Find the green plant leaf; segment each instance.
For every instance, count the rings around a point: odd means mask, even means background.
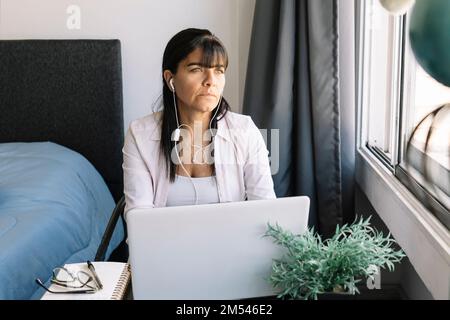
[[[405,255],[402,250],[395,250],[391,247],[396,243],[389,233],[386,237],[370,225],[370,217],[366,219],[356,217],[351,225],[336,226],[335,234],[323,242],[320,236],[312,227],[301,234],[293,234],[278,225],[267,224],[267,230],[264,236],[273,238],[274,243],[286,249],[287,253],[280,259],[273,260],[271,277],[267,280],[279,291],[278,298],[301,299],[317,299],[319,294],[330,291],[338,287],[343,288],[350,293],[360,293],[356,285],[364,277],[373,277],[379,269],[388,269],[393,272],[396,263],[400,262]]]

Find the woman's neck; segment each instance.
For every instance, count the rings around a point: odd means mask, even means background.
[[[183,124],[187,125],[193,130],[197,130],[202,129],[201,134],[203,135],[204,132],[209,129],[210,122],[211,118],[211,112],[186,111],[184,108],[180,108],[179,115],[180,119],[180,125]]]

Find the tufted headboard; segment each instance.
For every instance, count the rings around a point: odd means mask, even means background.
[[[0,143],[9,142],[28,142],[49,141],[60,144],[80,153],[92,163],[103,177],[117,202],[123,193],[122,152],[124,131],[123,124],[122,74],[121,63],[121,49],[119,40],[1,40],[0,45]]]

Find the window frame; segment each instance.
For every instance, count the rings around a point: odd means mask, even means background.
[[[383,146],[387,146],[388,152],[377,146],[370,144],[370,135],[369,116],[371,109],[370,101],[371,97],[371,93],[369,89],[371,85],[372,75],[370,54],[372,49],[371,44],[372,38],[372,34],[367,25],[367,6],[373,3],[374,0],[369,1],[362,1],[361,6],[361,14],[363,18],[361,21],[363,35],[360,35],[360,42],[363,52],[360,62],[362,63],[359,70],[364,70],[360,75],[363,79],[359,88],[363,93],[361,102],[364,106],[363,120],[360,134],[362,141],[365,141],[366,148],[369,149],[392,173],[399,160],[399,142],[401,114],[401,107],[403,93],[401,84],[403,83],[403,65],[402,54],[404,50],[404,46],[403,31],[405,27],[405,21],[403,17],[389,17],[390,23],[388,34],[391,35],[390,31],[392,30],[392,37],[388,46],[393,49],[391,54],[386,59],[391,62],[394,67],[394,73],[388,78],[389,84],[388,90],[389,96],[386,100],[385,108],[388,108],[388,121],[387,132],[383,138],[389,142],[384,141]]]
[[[417,64],[410,49],[410,41],[408,36],[404,33],[403,42],[403,49],[401,53],[402,65],[402,76],[400,85],[401,97],[399,108],[399,134],[397,138],[398,141],[397,162],[394,166],[394,176],[399,179],[406,188],[428,209],[430,213],[437,217],[440,222],[450,231],[450,211],[428,190],[410,173],[402,167],[406,152],[407,142],[412,133],[411,125],[414,112],[406,112],[405,109],[412,105],[414,99],[412,94],[407,94],[415,91],[415,81],[412,76],[416,69]],[[423,154],[423,158],[428,158],[426,162],[435,165],[440,166],[437,162],[413,146],[409,146],[418,152]],[[403,21],[404,25],[403,33],[408,29],[410,19],[407,13]]]

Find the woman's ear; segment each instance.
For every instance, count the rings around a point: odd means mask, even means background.
[[[170,88],[171,88],[170,81],[173,77],[173,75],[171,71],[169,70],[165,70],[163,74],[164,80],[165,78],[166,85]]]

